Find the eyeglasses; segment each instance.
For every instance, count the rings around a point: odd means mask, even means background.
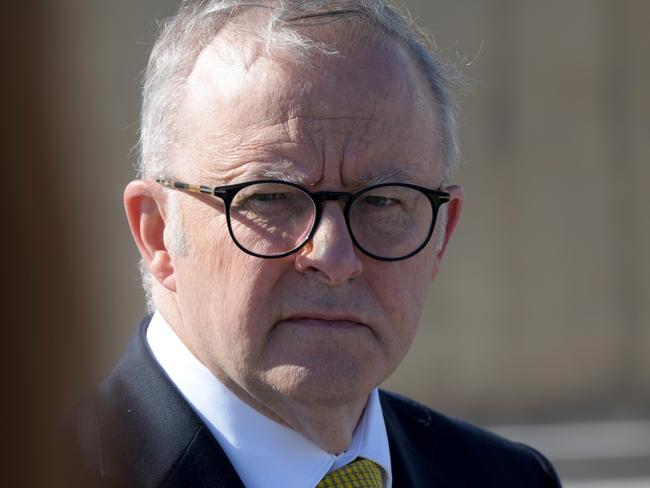
[[[343,213],[351,239],[359,250],[368,256],[382,261],[396,261],[413,256],[424,248],[432,236],[438,211],[441,205],[450,201],[450,193],[405,183],[390,183],[374,185],[355,193],[327,191],[312,192],[298,184],[277,180],[259,180],[218,187],[195,185],[167,179],[156,179],[156,182],[167,188],[215,196],[223,201],[229,233],[234,242],[242,251],[259,258],[279,258],[287,256],[299,250],[313,237],[319,224],[324,201],[344,201]]]

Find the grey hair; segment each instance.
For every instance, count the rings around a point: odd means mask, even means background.
[[[256,37],[269,49],[276,47],[290,49],[294,59],[298,62],[313,52],[337,55],[335,48],[308,38],[300,34],[296,28],[312,25],[331,19],[353,19],[371,36],[397,39],[404,44],[427,81],[435,102],[438,121],[437,136],[443,162],[443,184],[450,180],[461,159],[457,131],[457,104],[452,91],[462,85],[462,77],[457,69],[444,61],[435,51],[434,44],[426,33],[415,25],[411,18],[402,12],[388,0],[183,0],[176,14],[162,23],[160,35],[152,50],[144,78],[139,148],[138,173],[141,178],[152,178],[170,173],[174,143],[174,127],[184,94],[184,86],[199,54],[226,25],[232,24],[239,15],[254,8],[262,8],[268,11],[269,19],[265,26],[249,34]],[[144,273],[143,284],[149,300],[151,296],[151,279]],[[182,225],[176,225],[176,230],[182,233]],[[445,237],[438,234],[437,244]]]

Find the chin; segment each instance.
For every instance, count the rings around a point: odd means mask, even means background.
[[[328,406],[336,406],[356,401],[367,396],[371,390],[383,380],[383,376],[369,374],[373,369],[356,362],[340,362],[326,365],[321,363],[316,367],[305,365],[285,365],[277,366],[266,372],[264,381],[274,392],[295,401],[305,404]]]

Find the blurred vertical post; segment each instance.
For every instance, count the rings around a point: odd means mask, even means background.
[[[4,177],[2,186],[3,200],[3,262],[4,289],[2,358],[0,368],[3,374],[2,428],[2,486],[63,486],[56,473],[62,462],[62,444],[58,434],[63,414],[70,404],[77,372],[83,369],[81,317],[83,305],[77,297],[78,283],[73,249],[67,241],[70,235],[63,209],[66,199],[74,199],[75,187],[61,185],[57,178],[63,141],[52,138],[52,128],[57,122],[50,103],[57,95],[58,86],[50,71],[58,56],[56,26],[49,22],[48,2],[40,0],[13,2],[4,7],[2,38],[4,61],[2,80],[3,105],[2,158]]]

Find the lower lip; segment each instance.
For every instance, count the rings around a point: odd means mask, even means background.
[[[363,327],[363,324],[356,322],[344,320],[331,320],[308,318],[296,318],[284,321],[288,323],[306,327],[316,327],[336,329],[351,329],[361,327]]]

